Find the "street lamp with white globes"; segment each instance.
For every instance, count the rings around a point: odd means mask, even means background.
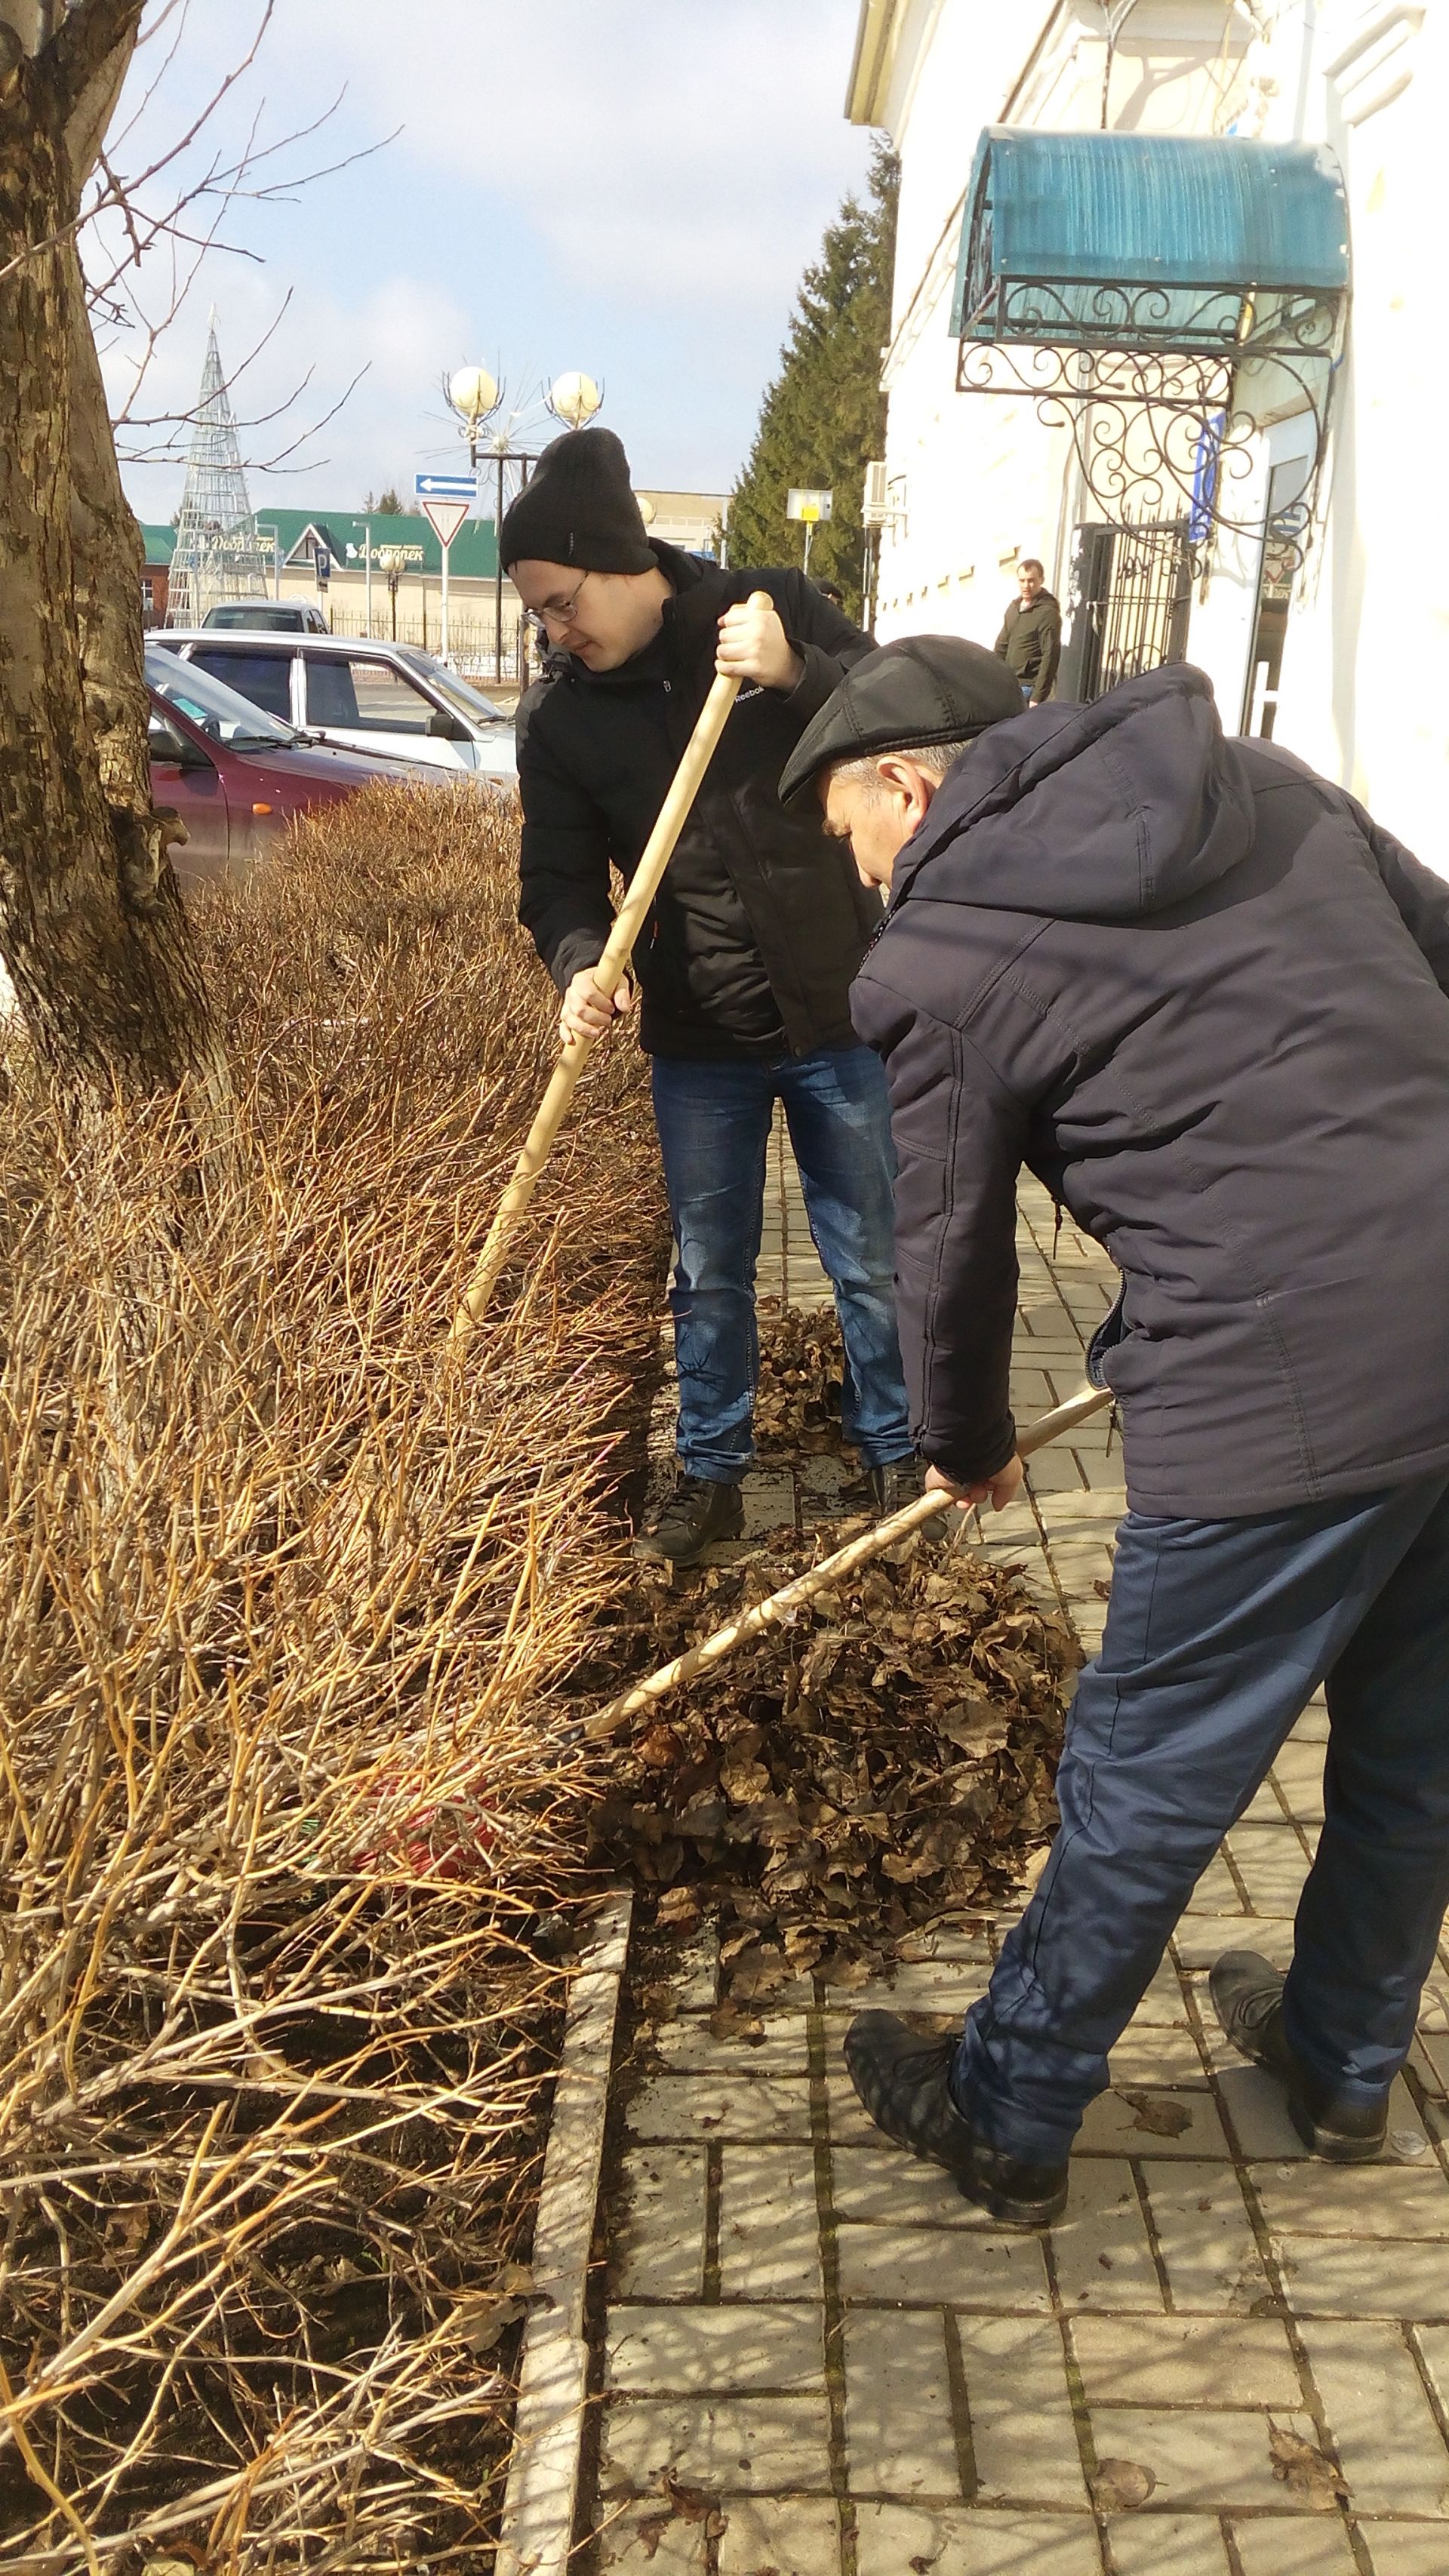
[[[511,433],[519,417],[517,410],[488,431],[503,402],[504,388],[486,368],[465,365],[445,379],[445,397],[458,416],[469,447],[470,466],[476,476],[481,452],[492,458],[496,468],[495,563],[495,680],[501,679],[503,651],[503,567],[501,553],[501,529],[506,500],[505,469],[512,464],[521,465],[524,484],[538,449],[513,446]],[[560,374],[541,394],[545,408],[571,428],[582,428],[600,410],[603,390],[591,377],[576,370]]]

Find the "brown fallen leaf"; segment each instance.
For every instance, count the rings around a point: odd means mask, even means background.
[[[1332,2511],[1340,2500],[1347,2501],[1350,2490],[1338,2471],[1316,2446],[1289,2428],[1280,2428],[1270,2423],[1267,2436],[1273,2477],[1286,2486],[1290,2493],[1318,2511]]]
[[[682,1883],[667,1890],[659,1900],[656,1910],[656,1921],[679,1928],[690,1927],[698,1923],[701,1914],[697,1894],[690,1885]]]
[[[1180,2137],[1191,2127],[1192,2113],[1190,2106],[1166,2096],[1137,2092],[1123,2092],[1120,2098],[1134,2110],[1133,2128],[1148,2134],[1165,2137]]]
[[[548,2304],[536,2290],[533,2273],[527,2265],[511,2264],[505,2267],[494,2289],[462,2298],[452,2312],[450,2324],[454,2336],[477,2356],[492,2349],[507,2328],[520,2320],[534,2303]]]
[[[1157,2484],[1154,2472],[1146,2466],[1126,2458],[1109,2457],[1099,2461],[1096,2473],[1091,2482],[1093,2502],[1100,2512],[1136,2510],[1149,2500]]]

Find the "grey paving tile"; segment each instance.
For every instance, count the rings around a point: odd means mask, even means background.
[[[1132,2018],[1129,2029],[1148,2028],[1188,2024],[1188,2012],[1181,1981],[1170,1957],[1165,1957],[1159,1965]]]
[[[714,2036],[705,2017],[685,2014],[659,2028],[653,2043],[663,2070],[670,2073],[712,2074],[733,2081],[737,2076],[780,2075],[803,2078],[808,2075],[808,2031],[803,2013],[782,2013],[762,2021],[758,2035],[748,2039],[733,2032],[727,2039]]]
[[[1302,2405],[1301,2386],[1286,2327],[1279,2320],[1087,2315],[1073,2317],[1068,2328],[1090,2410],[1100,2405],[1230,2405],[1295,2409]]]
[[[716,2002],[718,1982],[718,1931],[715,1925],[708,1923],[681,1945],[674,1970],[673,1990],[676,2006],[680,2012],[711,2009]]]
[[[1252,2177],[1271,2230],[1299,2235],[1372,2238],[1411,2238],[1437,2247],[1449,2238],[1449,2185],[1435,2159],[1408,2166],[1376,2163],[1354,2168],[1305,2161],[1289,2167],[1254,2165]]]
[[[1089,2107],[1075,2149],[1081,2156],[1101,2152],[1120,2155],[1227,2159],[1231,2152],[1213,2099],[1204,2091],[1133,2088],[1125,2094],[1114,2089],[1098,2097]]]
[[[1163,2161],[1141,2165],[1159,2251],[1167,2273],[1173,2305],[1179,2311],[1248,2316],[1276,2304],[1259,2252],[1235,2165]]]
[[[993,2228],[989,2215],[962,2197],[946,2169],[913,2157],[885,2142],[870,2146],[831,2148],[832,2202],[838,2217],[898,2229],[912,2225],[965,2229],[978,2234]]]
[[[838,2515],[834,2505],[802,2498],[764,2496],[747,2498],[731,2497],[719,2543],[718,2576],[837,2576],[841,2564]]]
[[[1217,2027],[1208,1994],[1205,1974],[1225,1951],[1248,1948],[1267,1958],[1275,1966],[1286,1970],[1293,1956],[1293,1924],[1285,1917],[1245,1916],[1241,1911],[1222,1915],[1184,1914],[1173,1932],[1173,1948],[1180,1965],[1194,1975],[1205,2026]]]
[[[1232,2576],[1218,2517],[1205,2514],[1175,2514],[1154,2511],[1110,2516],[1108,2526],[1114,2576]]]
[[[1374,2576],[1443,2576],[1447,2564],[1443,2528],[1424,2522],[1359,2519],[1358,2529],[1369,2550]]]
[[[866,2576],[1002,2576],[1101,2576],[1102,2563],[1093,2527],[1085,2515],[1037,2515],[866,2502],[857,2507],[857,2566]]]
[[[881,2145],[881,2134],[862,2107],[845,2071],[832,2063],[826,2081],[829,2132],[832,2145]]]
[[[1235,2517],[1230,2525],[1244,2576],[1356,2576],[1357,2565],[1346,2529],[1337,2515],[1303,2514],[1290,2519],[1282,2515],[1252,2519]]]
[[[1449,2460],[1413,2358],[1398,2326],[1359,2316],[1347,2321],[1303,2320],[1301,2336],[1357,2514],[1449,2516]],[[1441,2567],[1449,2565],[1449,2534],[1445,2534]]]
[[[1046,2312],[1050,2303],[1041,2241],[1033,2234],[1022,2232],[992,2234],[976,2229],[841,2225],[837,2239],[841,2296],[848,2301],[894,2302],[913,2306],[951,2304],[966,2308],[1013,2313]]]
[[[1297,2315],[1426,2320],[1449,2319],[1449,2246],[1388,2240],[1311,2237],[1275,2232],[1273,2242],[1289,2305]]]
[[[1281,2505],[1284,2489],[1276,2478],[1269,2443],[1269,2418],[1262,2412],[1205,2406],[1177,2409],[1131,2408],[1089,2407],[1096,2457],[1130,2460],[1149,2470],[1156,2481],[1151,2501],[1164,2509],[1202,2511],[1237,2505]],[[1312,2417],[1305,2412],[1284,2410],[1274,2414],[1274,2423],[1316,2447],[1317,2439]]]
[[[851,2012],[882,2008],[904,2014],[923,2013],[950,2017],[954,2022],[963,2021],[971,2003],[986,1990],[990,1976],[990,1962],[933,1960],[900,1964],[891,1976],[851,1993]]]
[[[1240,1923],[1248,1918],[1236,1883],[1222,1853],[1217,1853],[1211,1860],[1196,1884],[1185,1909],[1188,1914],[1237,1917]]]
[[[625,2399],[604,2413],[605,2492],[623,2477],[644,2491],[656,2486],[664,2473],[719,2493],[788,2490],[819,2493],[830,2492],[828,2413],[824,2396],[776,2395],[765,2397]]]
[[[794,1478],[790,1472],[755,1468],[745,1477],[742,1484],[743,1534],[747,1539],[783,1527],[793,1527],[796,1519]]]
[[[763,2075],[754,2078],[741,2068],[720,2074],[659,2076],[644,2082],[629,2105],[628,2122],[634,2137],[663,2140],[706,2139],[807,2139],[811,2133],[808,2083]]]
[[[1207,2087],[1210,2078],[1193,2032],[1181,2024],[1149,2025],[1132,2024],[1111,2053],[1110,2068],[1113,2090],[1120,2096],[1123,2092],[1168,2087]]]
[[[722,2293],[726,2299],[813,2300],[822,2296],[814,2159],[810,2146],[803,2144],[768,2146],[726,2144],[722,2157],[719,2254]]]
[[[1273,1775],[1285,1797],[1291,1813],[1301,1822],[1321,1823],[1323,1816],[1324,1746],[1320,1743],[1310,1743],[1295,1735],[1281,1748],[1273,1766]]]
[[[1004,2501],[1081,2507],[1086,2500],[1077,2435],[1070,2405],[1060,2329],[1053,2323],[1012,2319],[963,2317],[957,2320],[980,2497],[984,2505]]]
[[[609,2312],[606,2341],[606,2384],[630,2394],[750,2393],[771,2389],[795,2391],[824,2385],[823,2310],[808,2304],[692,2306],[659,2308],[618,2303]]]
[[[1073,2314],[1088,2308],[1161,2310],[1164,2304],[1144,2218],[1130,2167],[1124,2160],[1104,2157],[1073,2159],[1067,2212],[1051,2231],[1052,2252],[1063,2309]]]
[[[924,2314],[904,2333],[898,2316],[856,2311],[845,2323],[846,2435],[851,2492],[909,2498],[921,2494],[950,2498],[961,2493],[943,2318]]]
[[[706,2150],[700,2145],[637,2148],[627,2157],[609,2223],[611,2259],[619,2289],[625,2297],[697,2299],[703,2283],[706,2201]]]
[[[1297,1834],[1286,1822],[1275,1825],[1238,1824],[1226,1839],[1226,1848],[1247,1892],[1256,1916],[1291,1917],[1295,1914],[1309,1863]]]
[[[708,2547],[703,2518],[675,2512],[666,2498],[661,2496],[622,2509],[603,2500],[596,2521],[603,2526],[597,2549],[602,2576],[664,2576],[706,2576]]]

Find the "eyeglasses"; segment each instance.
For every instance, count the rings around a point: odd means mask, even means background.
[[[567,599],[552,601],[528,612],[530,622],[540,631],[553,627],[566,630],[573,622],[577,601],[589,575],[586,570]]]

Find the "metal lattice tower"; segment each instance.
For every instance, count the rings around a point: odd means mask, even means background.
[[[166,624],[181,627],[199,624],[209,608],[224,599],[268,596],[267,562],[250,504],[231,403],[220,359],[213,311],[169,583]]]

